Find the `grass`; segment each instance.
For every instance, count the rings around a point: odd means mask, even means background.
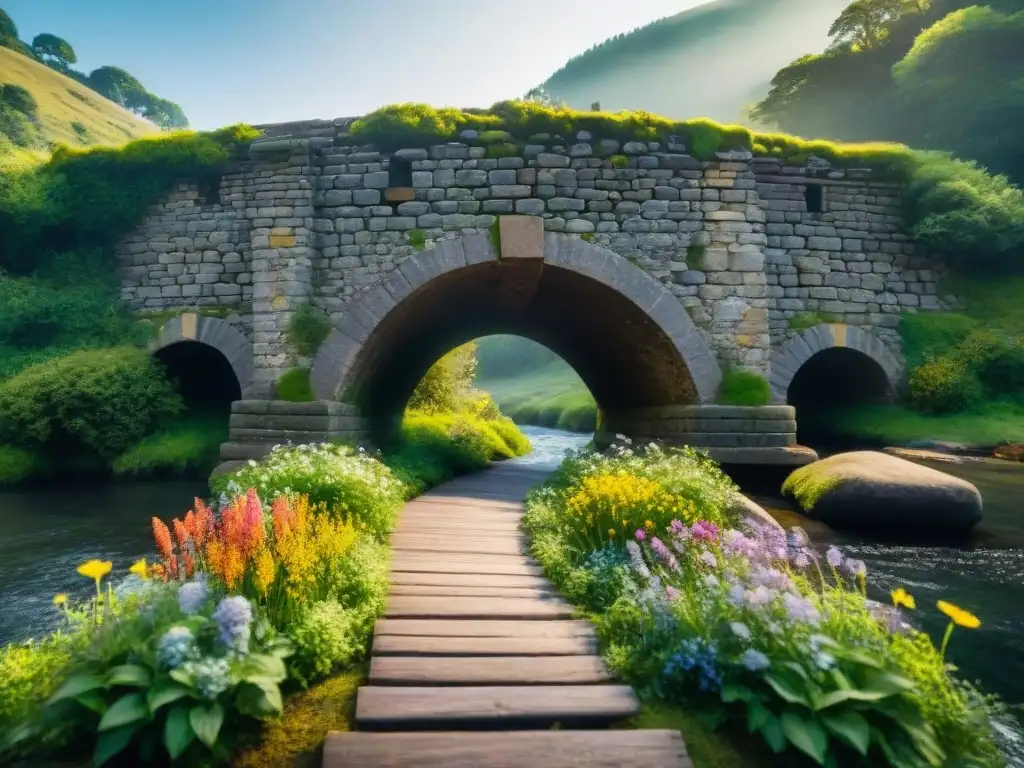
[[[818,414],[815,418],[827,422],[830,434],[842,438],[851,438],[889,444],[897,444],[926,440],[959,443],[974,446],[992,446],[1006,442],[1024,443],[1024,407],[1010,401],[990,401],[968,412],[938,416],[923,414],[900,405],[888,406],[868,406]]]
[[[310,381],[310,369],[299,367],[290,369],[281,375],[276,385],[275,394],[278,399],[293,402],[310,402],[317,400]]]
[[[80,146],[84,143],[95,144],[117,144],[159,132],[157,126],[131,113],[68,77],[10,49],[0,47],[0,82],[19,85],[27,89],[38,102],[41,133],[45,141]]]
[[[207,417],[196,415],[189,419],[182,420],[164,430],[146,437],[112,462],[112,469],[115,475],[140,476],[169,473],[178,474],[207,472],[217,461],[220,445],[228,439],[227,423],[223,418]]]
[[[718,399],[720,404],[739,406],[760,406],[768,404],[771,400],[771,388],[769,382],[762,376],[754,372],[741,370],[727,370],[724,375],[720,387]]]
[[[477,387],[489,393],[504,413],[517,423],[563,429],[580,432],[594,431],[596,420],[596,403],[583,382],[571,367],[560,360],[553,360],[539,368],[518,376],[478,380]]]
[[[266,722],[260,734],[261,744],[239,755],[233,763],[237,768],[290,768],[294,766],[320,766],[319,751],[330,731],[353,731],[356,693],[359,686],[365,682],[367,669],[364,664],[359,666],[330,678],[308,689],[286,697],[282,716]]]
[[[19,483],[41,474],[47,469],[44,459],[40,456],[30,451],[15,446],[5,445],[0,445],[0,486]]]

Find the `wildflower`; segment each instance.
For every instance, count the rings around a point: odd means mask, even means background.
[[[911,609],[915,609],[916,605],[914,597],[908,593],[901,587],[895,590],[890,594],[893,601],[894,606],[899,607],[905,607]]]
[[[258,556],[256,563],[256,572],[255,577],[256,585],[261,594],[265,595],[273,582],[276,574],[276,564],[269,550],[262,548]]]
[[[793,554],[792,560],[794,567],[802,570],[806,568],[810,565],[810,558],[807,552],[803,550],[800,550]]]
[[[77,568],[77,572],[81,575],[93,579],[98,585],[102,578],[110,572],[113,564],[109,561],[102,561],[94,559],[84,563]]]
[[[793,621],[812,623],[817,623],[820,617],[818,611],[808,599],[789,593],[783,594],[783,605],[789,618]]]
[[[129,570],[130,573],[135,575],[144,580],[149,579],[149,568],[144,557],[133,564]]]
[[[164,560],[169,560],[172,555],[173,550],[173,546],[170,532],[166,524],[154,516],[151,521],[155,542],[158,550],[161,556]]]
[[[614,529],[610,529],[609,528],[608,533],[610,539],[614,539],[616,535],[616,533]]]
[[[719,532],[718,526],[706,520],[700,520],[692,526],[691,531],[692,538],[699,541],[713,541],[717,539]]]
[[[743,600],[749,607],[754,608],[765,606],[773,602],[776,598],[775,592],[762,585],[757,587],[753,590],[746,590],[743,595]]]
[[[782,592],[791,590],[793,587],[793,582],[787,574],[778,569],[758,565],[755,567],[752,573],[751,578],[755,585],[762,585],[768,588]]]
[[[844,557],[839,549],[833,546],[830,546],[826,553],[826,562],[833,568],[839,568],[844,561]]]
[[[953,604],[945,601],[938,601],[937,605],[940,611],[950,618],[955,625],[970,629],[975,629],[980,627],[981,623],[977,617]]]
[[[643,559],[642,553],[639,546],[633,541],[629,541],[626,545],[627,552],[629,556],[632,568],[636,573],[644,578],[650,578],[651,574],[649,569]]]
[[[787,535],[787,545],[790,550],[800,550],[805,548],[809,543],[808,537],[804,529],[798,526],[793,526]]]
[[[732,633],[742,641],[749,641],[751,636],[750,629],[744,624],[740,622],[732,622],[729,626]]]
[[[701,561],[707,565],[712,568],[716,568],[718,566],[718,562],[716,557],[713,552],[706,550],[701,553],[700,557]]]
[[[190,615],[196,613],[206,601],[209,595],[209,591],[204,580],[197,580],[185,583],[180,588],[178,592],[178,602],[180,610],[184,613]]]
[[[188,669],[194,676],[196,686],[204,697],[209,700],[213,700],[230,687],[231,683],[230,674],[230,667],[228,661],[222,658],[207,658],[189,664]]]
[[[194,638],[192,633],[187,627],[175,626],[167,630],[158,642],[157,655],[160,666],[166,669],[175,669],[183,665],[195,653]]]
[[[679,566],[676,558],[662,541],[656,537],[651,538],[650,545],[656,556],[668,567],[673,570],[678,570]]]
[[[682,641],[677,652],[670,657],[663,670],[664,674],[668,676],[673,676],[679,671],[687,672],[697,670],[699,686],[701,691],[717,690],[721,687],[723,676],[717,665],[717,648],[700,638],[695,638]]]
[[[212,617],[218,628],[218,636],[224,645],[237,650],[247,650],[250,633],[250,626],[253,618],[251,605],[247,599],[241,596],[230,596],[221,600]]]
[[[59,593],[54,596],[52,601],[55,606],[65,606],[68,602],[69,596],[65,593]]]
[[[846,561],[846,569],[851,576],[862,577],[866,575],[866,567],[863,561],[859,560],[851,559]]]
[[[717,588],[720,583],[717,577],[713,574],[709,574],[704,577],[704,582],[705,586],[711,589]]]
[[[670,585],[666,587],[666,595],[669,600],[674,600],[678,597],[679,593],[677,589]]]
[[[636,541],[644,541],[646,538],[646,532],[642,529],[637,529],[634,534]]]
[[[763,653],[754,649],[747,649],[741,658],[742,665],[749,671],[756,672],[766,669],[770,666],[770,662],[767,656]]]

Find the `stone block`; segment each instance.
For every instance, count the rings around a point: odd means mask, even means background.
[[[502,217],[498,219],[501,248],[500,258],[504,260],[509,259],[544,259],[543,221],[535,216],[512,215]]]

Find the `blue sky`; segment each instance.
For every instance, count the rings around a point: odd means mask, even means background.
[[[43,31],[67,38],[79,56],[78,68],[87,71],[103,65],[120,66],[135,75],[151,92],[180,104],[196,129],[209,129],[236,122],[258,123],[361,115],[389,102],[418,101],[439,105],[486,106],[500,99],[518,96],[541,82],[570,57],[612,35],[700,4],[701,0],[523,0],[460,2],[441,0],[69,0],[0,0],[26,41]]]

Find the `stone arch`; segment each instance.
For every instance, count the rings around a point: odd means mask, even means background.
[[[470,234],[441,241],[434,247],[403,260],[385,280],[352,301],[313,361],[311,381],[319,399],[357,402],[384,359],[395,352],[386,348],[388,336],[405,338],[403,350],[419,356],[416,382],[434,360],[453,346],[490,333],[516,333],[546,345],[575,367],[603,407],[601,394],[612,395],[617,407],[712,402],[722,377],[716,358],[680,303],[663,284],[616,253],[570,235],[543,232],[541,219],[527,216],[500,217],[500,254],[486,234]],[[640,361],[644,348],[624,350],[622,340],[649,339],[650,359],[639,363],[634,379],[650,378],[649,386],[621,384],[622,376],[599,393],[593,384],[601,361],[596,359],[601,334],[608,331],[611,313],[616,313],[623,326],[618,339],[607,338],[608,367],[624,367],[627,360]],[[411,343],[416,311],[444,329],[435,346],[421,351]],[[389,385],[389,379],[377,375],[376,386]],[[467,318],[461,324],[457,314],[464,306]]]
[[[835,323],[817,325],[789,338],[771,357],[771,383],[774,402],[786,404],[790,391],[790,386],[800,369],[819,353],[832,349],[849,349],[860,353],[868,358],[881,369],[887,382],[890,398],[898,394],[904,368],[903,362],[888,347],[883,341],[872,332],[856,326]]]
[[[203,316],[194,312],[186,312],[169,320],[161,327],[157,336],[149,345],[149,352],[153,354],[177,344],[195,342],[211,347],[221,353],[234,373],[243,397],[252,388],[254,372],[254,360],[252,344],[236,327],[221,318]]]

